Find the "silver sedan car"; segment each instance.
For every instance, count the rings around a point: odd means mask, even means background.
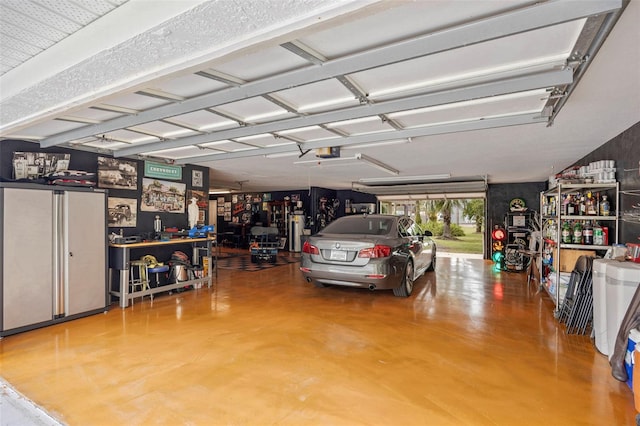
[[[307,281],[319,287],[334,285],[367,288],[371,290],[392,289],[395,296],[407,297],[412,293],[414,281],[426,271],[435,269],[436,259],[436,247],[429,231],[421,232],[413,220],[408,217],[388,215],[365,215],[344,216],[334,221],[317,234],[310,236],[303,246],[300,270]]]

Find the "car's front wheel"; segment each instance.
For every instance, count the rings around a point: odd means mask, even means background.
[[[428,271],[435,271],[436,265],[436,254],[435,249],[432,254],[432,257],[430,265],[427,270]]]
[[[406,265],[404,273],[403,279],[399,287],[393,289],[394,295],[398,297],[407,297],[412,294],[413,286],[413,280],[414,274],[413,263],[410,259]]]

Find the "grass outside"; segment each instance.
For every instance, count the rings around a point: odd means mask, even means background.
[[[461,226],[465,232],[465,236],[461,237],[457,237],[457,240],[446,240],[439,237],[434,237],[438,251],[442,252],[461,253],[483,254],[483,232],[479,233],[475,233],[475,226]]]

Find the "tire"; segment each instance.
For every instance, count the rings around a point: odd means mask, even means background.
[[[407,297],[411,295],[413,288],[413,282],[414,272],[413,263],[410,259],[406,265],[404,271],[404,275],[400,286],[393,289],[394,296],[401,297]]]
[[[431,262],[431,263],[428,268],[427,271],[435,271],[436,266],[436,262],[437,256],[436,258],[436,253],[434,250],[433,255]]]

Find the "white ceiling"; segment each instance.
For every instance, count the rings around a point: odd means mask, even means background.
[[[360,179],[398,177],[410,182],[412,177],[448,173],[452,182],[487,178],[489,183],[544,181],[640,120],[640,0],[536,1],[514,0],[477,1],[247,0],[225,1],[77,0],[0,0],[0,138],[38,141],[44,147],[62,146],[134,158],[159,158],[179,164],[190,163],[211,167],[211,187],[263,191],[299,189],[311,186],[339,189],[361,188]],[[340,147],[340,160],[316,158],[317,148]]]

